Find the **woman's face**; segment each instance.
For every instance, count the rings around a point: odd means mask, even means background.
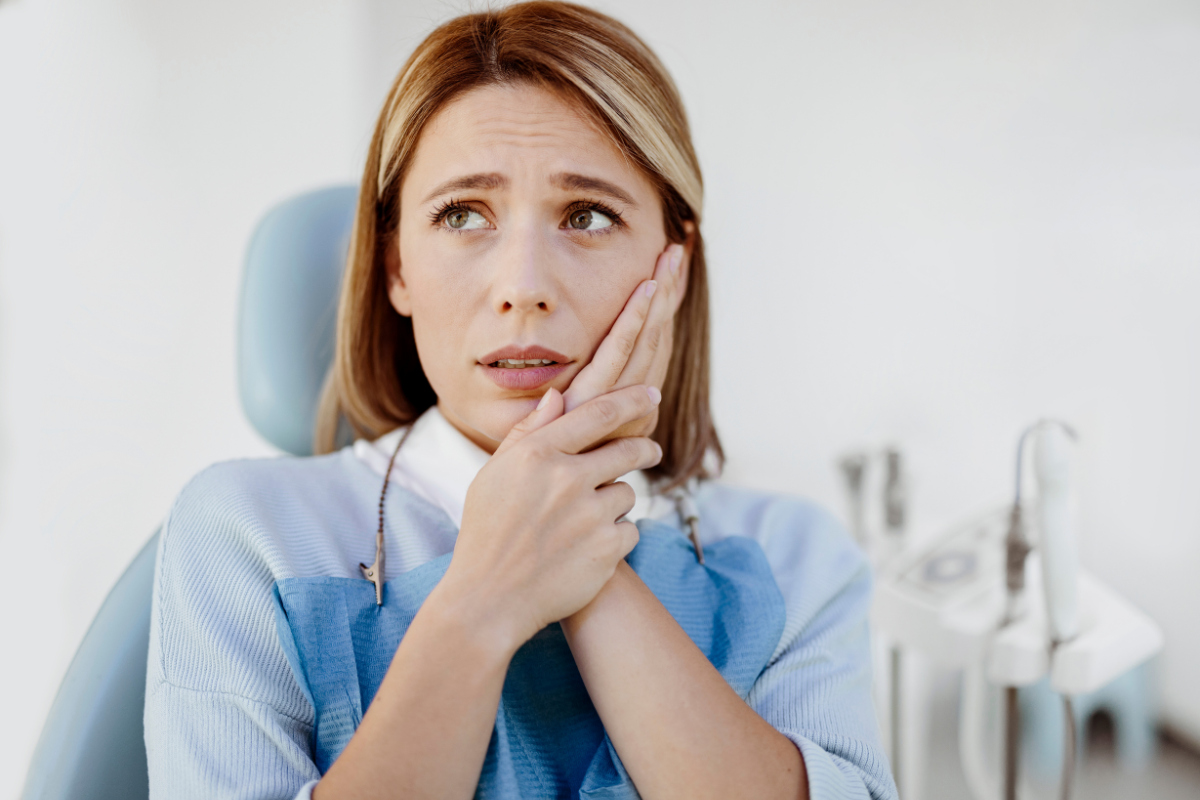
[[[446,418],[480,446],[491,452],[551,386],[562,391],[589,361],[638,283],[652,276],[657,258],[667,245],[660,196],[648,179],[576,108],[544,89],[520,85],[474,89],[446,106],[425,127],[401,189],[399,240],[388,261],[389,297],[397,312],[411,317],[420,360]]]

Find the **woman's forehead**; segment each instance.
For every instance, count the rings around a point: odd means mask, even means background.
[[[421,134],[402,192],[419,196],[408,199],[424,202],[429,194],[463,176],[493,176],[490,186],[458,187],[500,190],[515,187],[567,191],[591,188],[578,178],[592,179],[622,190],[630,204],[641,205],[656,195],[652,183],[586,112],[554,92],[527,84],[479,87],[461,95],[438,112]]]

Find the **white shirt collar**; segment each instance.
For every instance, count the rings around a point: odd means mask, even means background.
[[[457,527],[461,527],[464,503],[468,487],[491,456],[454,428],[434,405],[412,424],[412,430],[397,454],[392,470],[391,480],[445,511]],[[631,485],[636,495],[635,506],[625,517],[635,522],[643,518],[660,519],[675,510],[669,500],[651,492],[649,481],[642,471],[625,474],[621,480]],[[372,441],[360,439],[353,444],[353,453],[381,477],[385,474],[390,459],[405,428],[399,428]]]

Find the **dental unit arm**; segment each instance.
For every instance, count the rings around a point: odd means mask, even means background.
[[[941,667],[964,669],[959,737],[960,756],[971,794],[978,800],[1030,797],[1029,790],[1017,780],[1019,734],[1015,691],[1049,677],[1051,689],[1063,696],[1067,709],[1067,748],[1063,764],[1062,798],[1069,796],[1075,733],[1069,698],[1099,689],[1157,653],[1164,643],[1160,627],[1151,619],[1079,565],[1076,526],[1071,488],[1073,430],[1058,422],[1041,421],[1023,433],[1018,449],[1016,494],[1011,505],[931,537],[914,530],[904,550],[880,569],[871,614],[872,626],[890,641],[919,652]],[[1003,755],[998,763],[988,708],[998,687],[1008,698]],[[1031,504],[1021,498],[1021,467],[1026,443],[1030,444],[1037,496]]]
[[[1078,554],[1070,489],[1071,466],[1070,459],[1070,443],[1062,425],[1047,425],[1041,429],[1035,441],[1034,462],[1037,487],[1037,511],[1040,534],[1041,568],[1048,626],[1052,642],[1056,644],[1070,641],[1079,633],[1078,578]]]

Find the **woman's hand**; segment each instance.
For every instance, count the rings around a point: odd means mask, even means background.
[[[652,279],[638,285],[590,362],[574,379],[563,395],[564,407],[567,412],[601,395],[629,386],[641,384],[663,387],[673,347],[674,317],[686,289],[686,270],[680,269],[684,254],[684,245],[674,244],[666,248],[657,260]],[[651,435],[657,423],[657,407],[645,417],[632,421],[605,435],[601,442],[620,437]]]
[[[593,444],[624,425],[651,414],[661,398],[658,388],[636,385],[602,395],[563,414],[563,396],[551,389],[536,409],[511,432],[472,483],[467,494],[462,525],[448,571],[436,590],[438,601],[462,612],[501,640],[497,644],[513,651],[546,625],[573,614],[594,598],[638,540],[636,525],[617,521],[632,508],[636,497],[630,485],[612,482],[631,470],[651,468],[661,460],[661,447],[646,437],[621,438],[584,453]]]

